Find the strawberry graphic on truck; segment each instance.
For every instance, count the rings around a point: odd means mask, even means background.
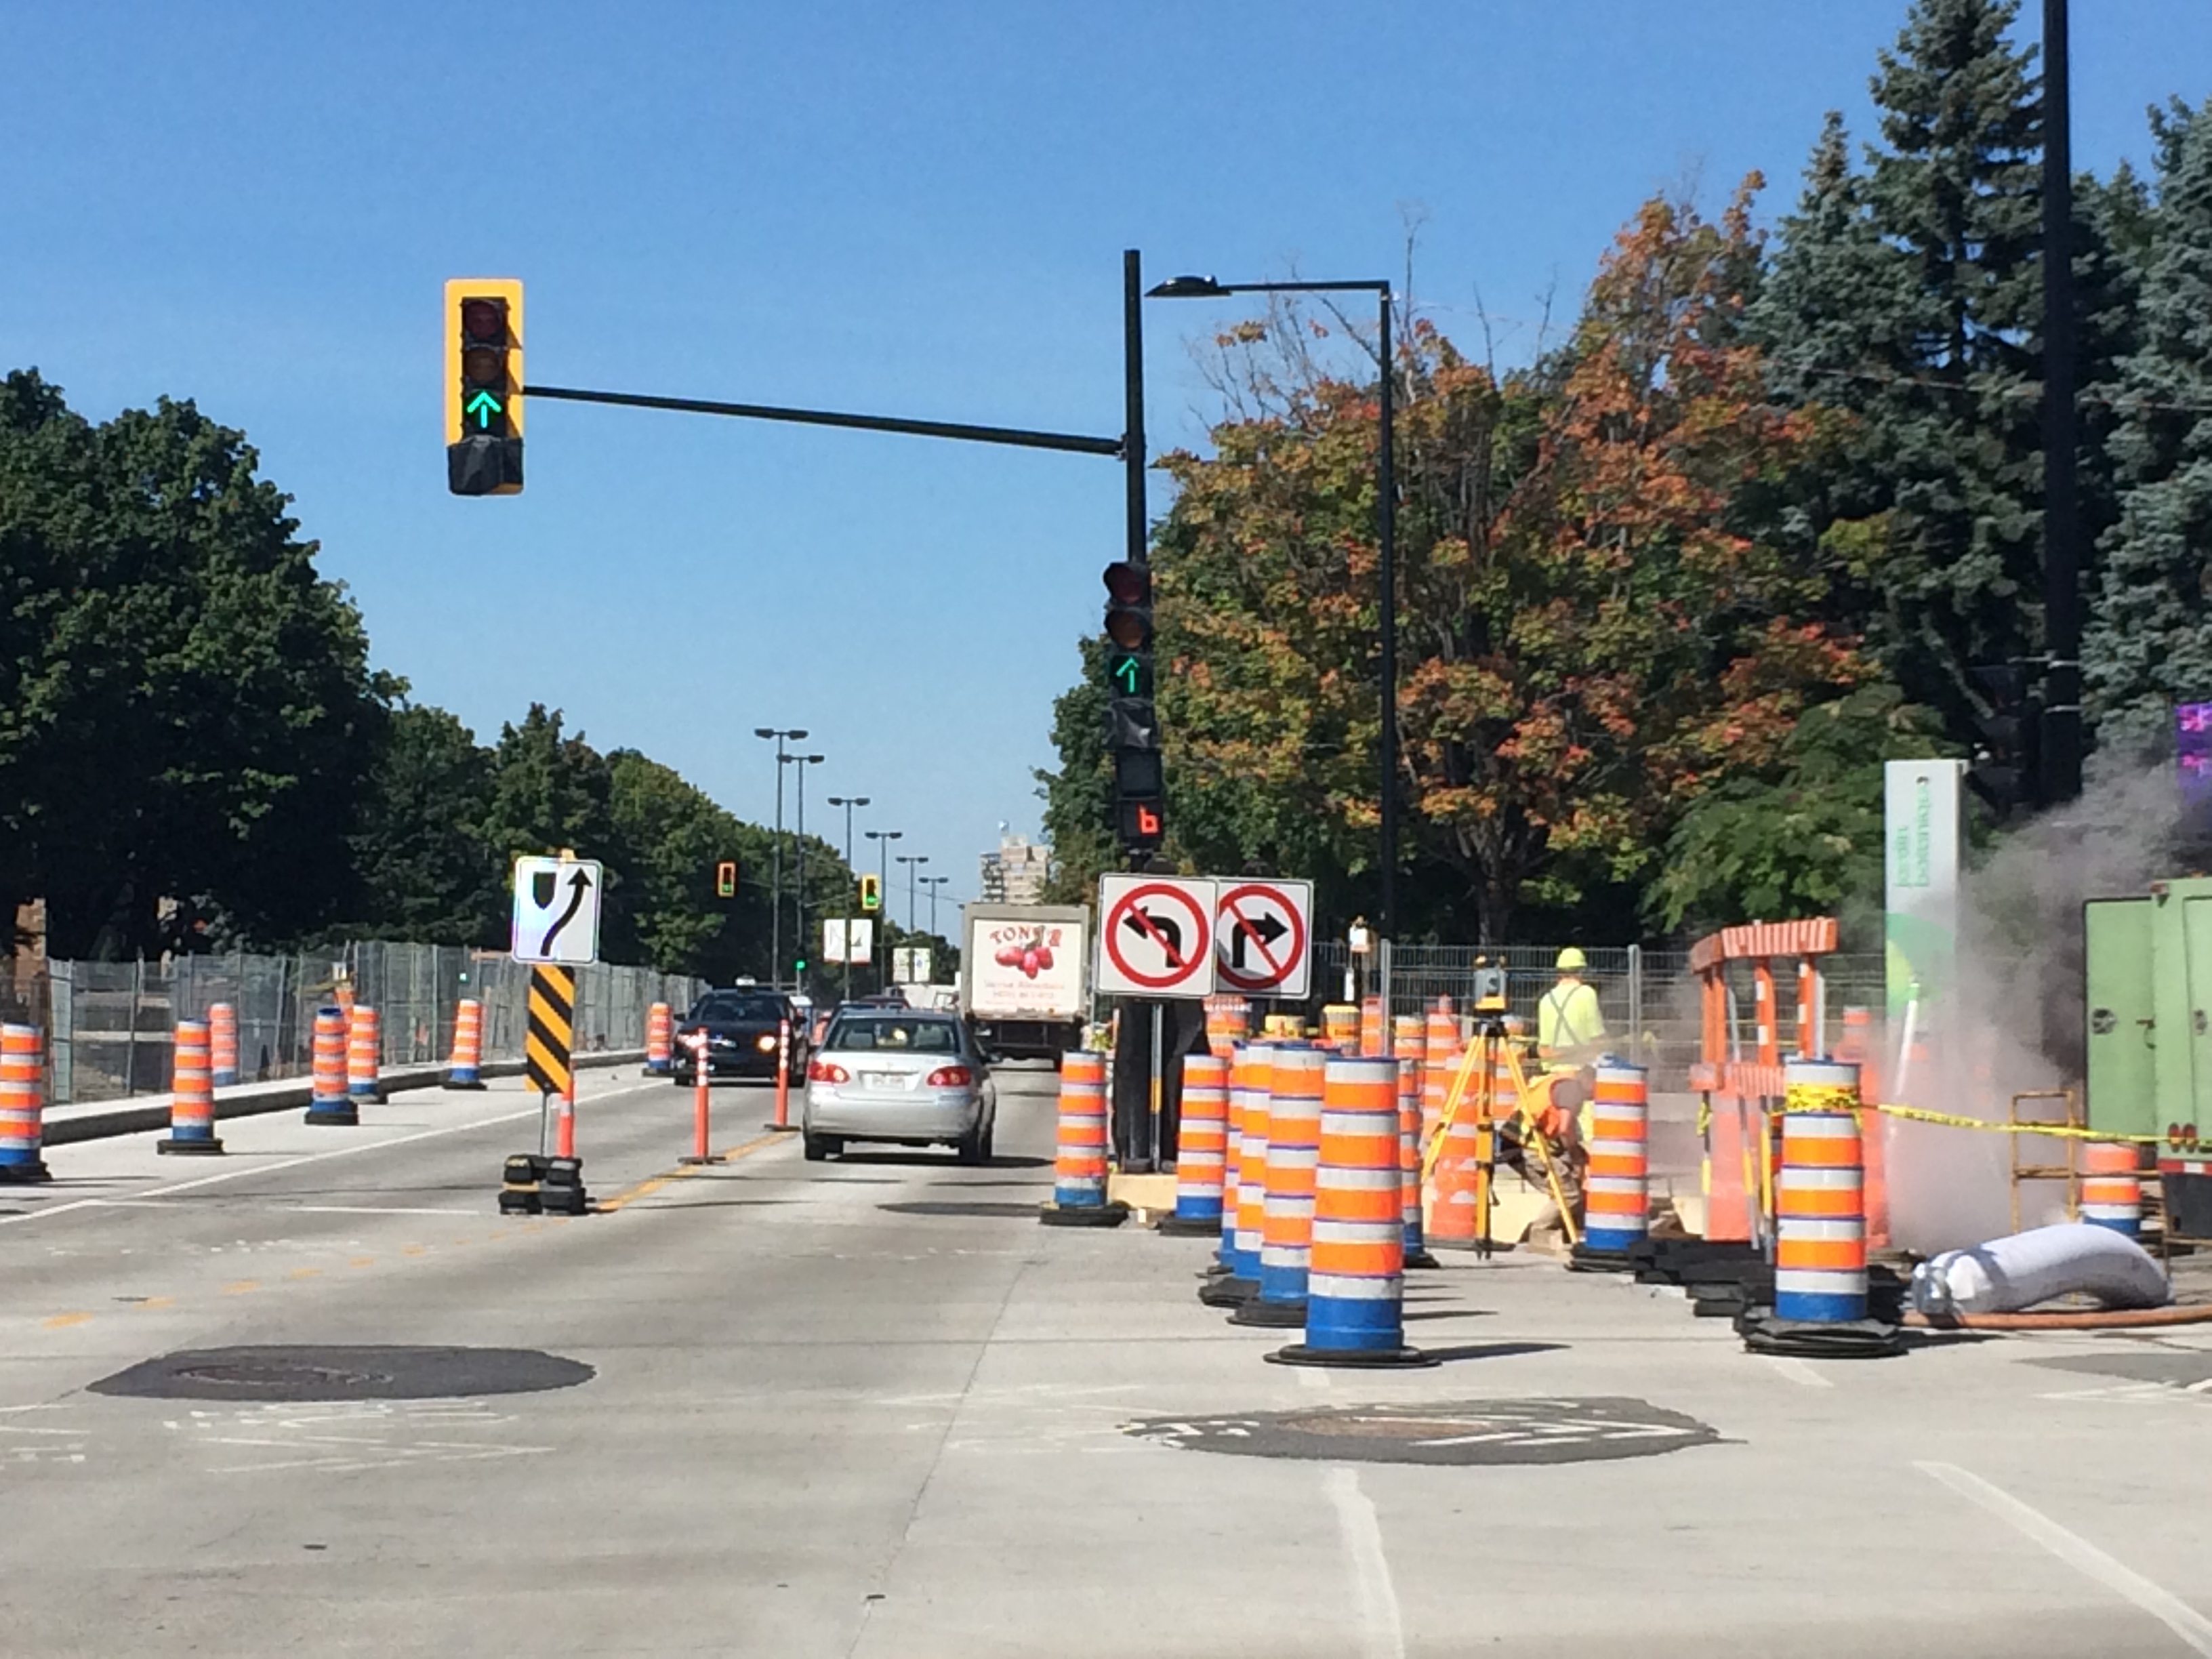
[[[1088,976],[1091,913],[1088,907],[978,903],[964,907],[960,1006],[986,1049],[1008,1058],[1053,1058],[1079,1046],[1089,1010]]]

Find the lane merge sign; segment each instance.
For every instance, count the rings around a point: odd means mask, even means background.
[[[1293,1000],[1306,997],[1310,989],[1312,883],[1296,879],[1218,880],[1214,923],[1217,977],[1223,989]]]
[[[605,884],[603,866],[599,861],[526,855],[517,860],[514,873],[511,953],[515,961],[576,965],[592,963],[598,960],[600,908]]]
[[[1095,983],[1101,992],[1146,997],[1200,998],[1214,992],[1216,963],[1213,934],[1217,883],[1211,879],[1109,873],[1101,877],[1099,908],[1102,918]]]

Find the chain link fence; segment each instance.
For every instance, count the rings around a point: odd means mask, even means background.
[[[483,1059],[515,1060],[522,1058],[529,967],[498,952],[400,942],[364,941],[329,954],[193,956],[123,963],[48,962],[28,965],[0,961],[0,1018],[37,1025],[46,1033],[52,1104],[102,1102],[168,1090],[174,1022],[204,1018],[211,1004],[228,1001],[236,1010],[241,1081],[291,1078],[310,1072],[313,1013],[348,985],[355,1000],[379,1010],[381,1064],[390,1066],[442,1062],[450,1054],[455,1010],[462,998],[476,998],[483,1006]],[[705,981],[641,968],[590,963],[577,969],[574,1042],[579,1052],[642,1048],[649,1005],[665,1000],[680,1013],[696,1000]]]
[[[1651,1069],[1651,1088],[1673,1091],[1686,1088],[1688,1067],[1698,1058],[1701,1024],[1697,978],[1686,951],[1631,947],[1583,946],[1588,964],[1581,976],[1595,989],[1613,1046],[1625,1057]],[[1503,967],[1506,974],[1508,1012],[1522,1017],[1534,1031],[1538,1001],[1555,981],[1559,945],[1489,946],[1397,945],[1390,951],[1389,995],[1393,1015],[1415,1015],[1442,994],[1463,1009],[1474,996],[1477,969]],[[1826,1029],[1832,1040],[1845,1006],[1865,1006],[1879,1012],[1884,1006],[1884,961],[1880,952],[1835,952],[1819,957],[1825,988]],[[1314,951],[1313,1006],[1347,1000],[1346,971],[1353,975],[1349,1000],[1381,990],[1375,957],[1354,957],[1342,939],[1319,942]],[[1745,1045],[1750,1045],[1752,984],[1749,963],[1738,962],[1727,969]],[[1793,969],[1776,988],[1785,1030],[1794,1030],[1796,989]]]

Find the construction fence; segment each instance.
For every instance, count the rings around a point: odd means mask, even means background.
[[[26,965],[0,960],[0,1018],[40,1026],[46,1034],[52,1105],[102,1102],[169,1090],[173,1028],[178,1020],[204,1018],[210,1004],[227,1001],[236,1011],[241,1081],[285,1079],[311,1073],[313,1014],[348,984],[355,1001],[378,1008],[382,1066],[441,1063],[450,1053],[456,1006],[465,997],[483,1004],[483,1060],[518,1060],[522,1055],[529,967],[498,952],[400,942],[363,941],[329,953],[202,955],[116,963],[48,961]],[[643,1048],[648,1006],[664,1000],[681,1013],[705,987],[705,981],[641,968],[595,964],[578,967],[574,1030],[578,1052]]]
[[[1534,1032],[1538,1002],[1557,979],[1554,964],[1562,945],[1470,946],[1437,945],[1394,945],[1383,962],[1379,952],[1354,957],[1342,939],[1319,942],[1314,951],[1313,1006],[1386,993],[1392,1014],[1415,1014],[1444,994],[1464,1010],[1474,996],[1478,969],[1504,969],[1509,1012],[1523,1017]],[[1583,947],[1588,964],[1581,976],[1596,990],[1612,1045],[1623,1057],[1650,1069],[1651,1090],[1674,1091],[1688,1087],[1688,1068],[1699,1058],[1700,1017],[1698,976],[1690,969],[1688,951],[1620,947]],[[1846,1006],[1884,1007],[1885,964],[1881,952],[1836,952],[1820,957],[1826,1030],[1833,1036]],[[1729,978],[1743,1043],[1748,1051],[1751,991],[1749,964],[1733,965]],[[1780,988],[1784,1013],[1794,1018],[1795,981]]]

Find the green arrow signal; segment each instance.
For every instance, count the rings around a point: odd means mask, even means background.
[[[1114,677],[1124,683],[1124,690],[1133,696],[1137,691],[1139,671],[1138,661],[1134,657],[1125,657],[1113,670]]]
[[[479,389],[468,401],[465,406],[465,413],[477,418],[480,429],[488,428],[493,417],[502,411],[502,406],[497,398],[487,391]]]

